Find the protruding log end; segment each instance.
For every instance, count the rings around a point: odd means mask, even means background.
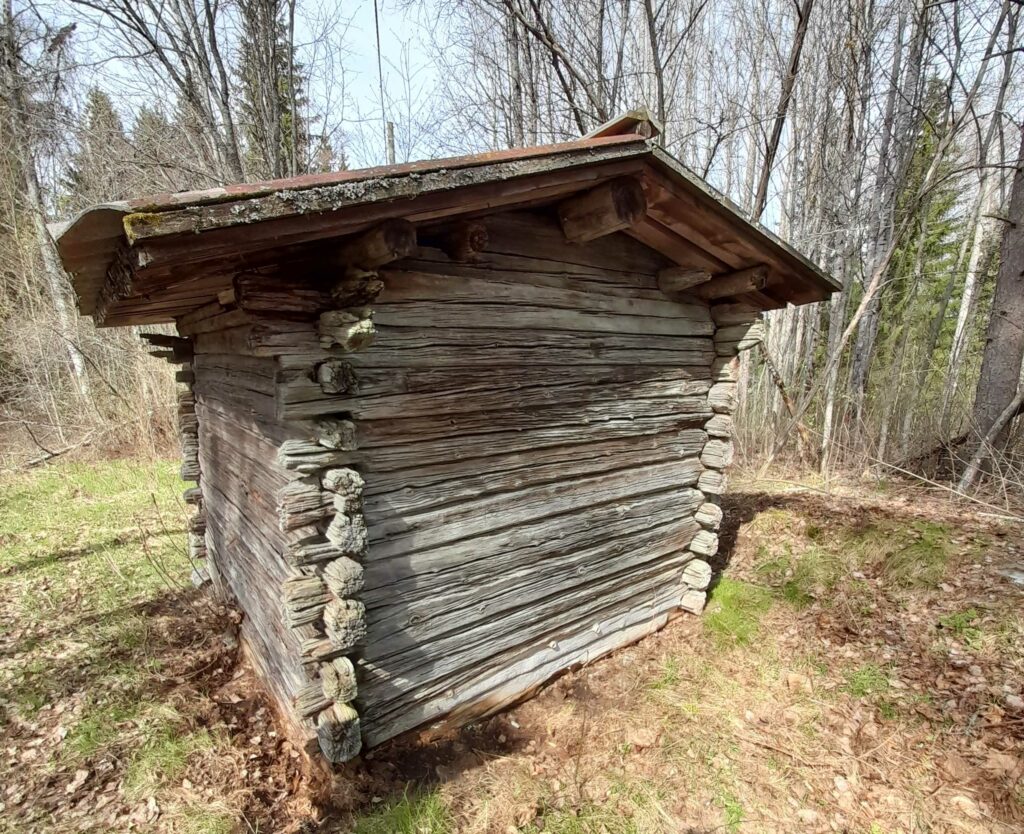
[[[713,532],[717,532],[720,526],[723,516],[723,511],[719,505],[709,502],[704,502],[698,509],[695,515],[695,520],[704,528]]]
[[[716,277],[709,282],[694,290],[694,294],[709,301],[761,290],[766,286],[768,278],[768,268],[760,265]]]
[[[317,365],[315,369],[316,379],[324,393],[332,395],[351,393],[357,389],[357,380],[354,370],[351,365],[339,359],[329,359]]]
[[[346,267],[353,266],[368,270],[413,254],[417,246],[416,230],[412,223],[403,219],[392,219],[383,222],[360,235],[343,246],[337,259]]]
[[[694,537],[689,546],[690,551],[700,556],[708,558],[712,557],[717,553],[718,547],[718,535],[707,530],[700,530]]]
[[[339,657],[321,665],[319,669],[323,694],[329,699],[334,702],[346,703],[355,700],[357,693],[357,684],[355,668],[351,660],[346,657]]]
[[[647,208],[646,198],[641,183],[635,177],[623,177],[602,184],[580,195],[570,198],[559,205],[558,212],[564,235],[571,242],[585,242],[632,226],[645,216]]]
[[[734,453],[732,441],[720,439],[711,439],[705,445],[700,457],[700,462],[707,468],[723,470],[733,462]]]
[[[350,352],[358,351],[369,347],[376,336],[376,332],[371,314],[367,312],[358,314],[344,310],[326,311],[320,315],[317,326],[321,347],[325,349],[337,348]]]
[[[711,495],[720,496],[725,492],[726,484],[726,477],[722,472],[710,469],[705,469],[700,476],[697,485],[699,490],[706,495]]]
[[[679,608],[693,614],[700,614],[704,609],[706,602],[706,592],[702,590],[688,589],[682,596],[679,603]]]
[[[325,630],[330,641],[337,651],[346,652],[355,647],[366,635],[365,606],[357,600],[346,599],[336,600],[328,604],[324,612],[324,620]]]
[[[446,233],[442,237],[440,244],[441,248],[450,259],[457,262],[466,262],[474,260],[479,253],[486,249],[489,241],[489,235],[486,227],[482,222],[465,221],[456,224]]]
[[[361,751],[361,734],[358,714],[350,704],[337,703],[320,713],[317,720],[317,735],[320,748],[327,760],[333,763],[343,763],[355,757]]]
[[[706,589],[710,583],[712,575],[712,570],[710,566],[706,561],[699,559],[693,559],[684,566],[682,574],[682,580],[689,588],[702,591]]]
[[[352,597],[363,589],[363,567],[357,562],[347,557],[339,557],[328,564],[323,573],[323,579],[331,593],[338,598]]]

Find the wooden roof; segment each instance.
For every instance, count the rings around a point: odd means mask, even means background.
[[[822,300],[841,287],[837,281],[762,226],[747,221],[737,207],[688,170],[653,141],[635,134],[592,136],[561,144],[162,195],[92,207],[57,232],[57,247],[77,293],[80,311],[105,326],[167,322],[212,299],[237,270],[331,251],[342,237],[361,232],[387,219],[402,218],[424,228],[460,217],[479,217],[516,208],[541,208],[620,177],[637,177],[643,188],[647,212],[626,232],[680,266],[703,269],[717,276],[761,265],[767,269],[768,281],[761,291],[743,296],[766,309]]]

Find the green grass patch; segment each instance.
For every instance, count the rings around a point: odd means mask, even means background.
[[[525,834],[608,834],[640,834],[641,830],[636,820],[623,817],[615,807],[604,806],[589,803],[572,809],[552,810],[545,812],[542,817],[542,825],[532,825],[521,830]]]
[[[744,808],[738,798],[730,792],[725,791],[718,794],[716,801],[723,813],[725,829],[730,832],[738,832],[745,818]]]
[[[135,751],[125,773],[124,788],[126,795],[135,800],[151,794],[157,789],[178,780],[192,756],[197,753],[210,750],[215,746],[214,738],[207,731],[183,732],[175,725],[175,721],[167,715],[142,725],[143,741]]]
[[[945,575],[948,563],[958,548],[950,541],[950,530],[946,525],[922,521],[916,521],[904,528],[894,547],[885,549],[881,570],[890,582],[903,587],[936,587]]]
[[[74,759],[85,759],[110,746],[124,733],[126,725],[135,720],[143,713],[147,705],[139,703],[108,703],[93,704],[81,719],[71,727],[65,740],[64,748]]]
[[[411,793],[407,792],[401,797],[385,804],[376,810],[357,819],[352,830],[352,834],[448,834],[455,831],[452,815],[444,801],[436,791],[429,792]]]
[[[846,674],[845,690],[854,697],[870,697],[887,692],[890,687],[888,675],[879,667],[873,664],[865,664]]]
[[[772,596],[768,590],[752,584],[723,577],[712,591],[709,605],[703,619],[704,628],[720,642],[724,644],[747,645],[758,631],[761,619],[771,606]]]
[[[970,608],[962,611],[939,617],[938,622],[940,627],[954,636],[969,646],[975,646],[981,641],[982,631],[978,624],[980,620],[980,616],[976,609]]]
[[[202,806],[188,806],[176,808],[169,814],[173,820],[173,831],[177,834],[234,834],[239,831],[236,815],[225,811],[221,811]]]
[[[670,656],[665,659],[661,673],[649,683],[649,687],[653,690],[663,690],[675,688],[680,683],[682,678],[678,659]]]

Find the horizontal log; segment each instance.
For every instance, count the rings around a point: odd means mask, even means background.
[[[279,274],[243,273],[235,277],[233,282],[234,300],[239,308],[255,315],[265,315],[281,318],[297,317],[301,320],[315,318],[319,312],[332,306],[331,296],[326,288],[318,284],[314,276],[286,276]]]
[[[694,294],[706,300],[713,300],[761,290],[767,285],[768,277],[768,269],[764,266],[757,266],[749,268],[742,269],[732,273],[715,277],[712,281],[695,289]]]
[[[291,543],[285,548],[284,555],[286,562],[295,567],[311,566],[339,558],[342,554],[338,547],[329,541],[321,534],[309,538]]]
[[[761,308],[747,303],[738,302],[734,303],[722,303],[710,305],[710,315],[718,328],[748,324],[757,320],[761,314]]]
[[[677,583],[683,557],[674,556],[668,549],[654,548],[651,555],[662,569],[640,578],[611,577],[598,585],[586,586],[569,598],[564,596],[534,602],[502,622],[509,630],[490,640],[491,624],[486,621],[472,629],[462,629],[434,646],[439,652],[425,663],[422,655],[411,654],[411,665],[400,665],[397,660],[385,663],[368,660],[361,665],[361,694],[367,726],[387,735],[412,727],[452,709],[458,703],[472,700],[472,694],[483,681],[520,679],[540,667],[544,668],[541,679],[562,669],[578,638],[589,642],[599,637],[593,627],[613,628],[633,611],[646,622],[652,617],[648,602],[659,598],[659,606],[674,607],[679,593],[660,597],[667,587]],[[395,681],[415,675],[420,682],[414,695],[395,687]],[[455,651],[457,645],[471,650]]]
[[[479,303],[426,301],[414,305],[381,302],[374,305],[373,321],[381,327],[450,328],[497,330],[527,330],[584,333],[601,333],[643,335],[650,334],[674,337],[692,337],[712,334],[715,325],[703,315],[667,317],[562,309],[535,304],[506,304],[484,301]]]
[[[305,440],[290,439],[283,442],[279,448],[276,459],[279,466],[285,469],[304,474],[309,474],[317,472],[322,469],[343,464],[347,461],[346,452],[328,448],[319,444]]]
[[[333,599],[323,579],[317,576],[298,576],[287,579],[282,585],[282,593],[285,618],[289,626],[294,627],[302,624],[314,622],[320,618],[326,605]]]
[[[264,352],[278,356],[283,368],[293,368],[306,372],[314,365],[327,359],[340,358],[351,364],[361,378],[366,368],[391,369],[407,367],[452,368],[508,367],[518,365],[568,366],[625,364],[630,365],[707,366],[715,357],[714,345],[708,334],[694,337],[611,333],[588,333],[584,339],[577,333],[528,329],[489,330],[466,327],[448,328],[384,327],[376,321],[377,337],[371,350],[360,353],[333,356],[320,348],[315,332],[279,334],[266,338],[262,345],[279,341],[284,345],[260,346],[253,354]],[[204,341],[200,338],[197,349],[205,350]]]
[[[525,374],[521,368],[496,368],[490,375],[475,374],[461,386],[461,374],[452,374],[450,379],[431,371],[391,372],[392,393],[378,394],[361,393],[333,396],[323,393],[318,386],[299,379],[278,387],[280,413],[284,419],[308,419],[320,414],[344,411],[357,421],[389,418],[477,412],[489,412],[579,402],[592,404],[607,400],[668,398],[675,399],[706,393],[709,387],[706,368],[682,369],[632,367],[611,365],[572,369],[547,369],[542,367]],[[431,377],[437,377],[440,389],[422,385]],[[414,386],[425,390],[406,391]]]
[[[559,435],[563,441],[568,437],[578,437],[582,432],[592,439],[619,433],[614,430],[621,425],[627,434],[640,434],[642,421],[651,418],[669,417],[680,427],[700,425],[711,415],[706,397],[696,395],[674,399],[635,400],[621,399],[589,404],[554,405],[527,409],[510,409],[502,412],[499,420],[489,412],[368,420],[356,424],[360,449],[371,449],[395,443],[407,443],[414,437],[418,443],[443,438],[460,438],[460,442],[471,435],[504,432],[526,432],[542,443],[545,434],[551,435],[556,427],[566,427]],[[503,450],[497,445],[492,454]],[[632,431],[628,431],[629,426],[637,427]]]
[[[478,633],[482,642],[477,648],[489,651],[488,639],[513,638],[522,616],[528,616],[531,608],[547,606],[560,612],[556,601],[596,592],[610,578],[616,575],[625,586],[662,567],[660,549],[671,545],[685,561],[684,547],[700,529],[692,519],[649,527],[642,536],[608,536],[596,546],[577,551],[554,549],[545,559],[527,564],[497,559],[490,560],[490,570],[482,573],[469,585],[463,580],[452,589],[441,588],[403,600],[401,605],[368,612],[369,634],[361,653],[376,663],[418,663],[417,649],[442,641],[453,652],[470,652],[474,647],[467,634]],[[460,633],[467,636],[460,643],[456,638]]]
[[[609,504],[586,505],[569,515],[551,515],[461,541],[455,541],[411,555],[407,559],[366,560],[364,588],[360,596],[377,619],[392,616],[385,610],[397,600],[409,607],[423,600],[441,605],[453,594],[460,598],[473,595],[478,585],[508,580],[508,569],[542,572],[549,561],[558,558],[604,560],[612,562],[624,554],[670,540],[676,548],[685,547],[698,528],[688,518],[705,499],[696,489],[669,489],[662,492],[628,497]]]
[[[402,516],[482,497],[613,470],[638,468],[645,465],[698,456],[708,436],[699,429],[685,429],[681,431],[651,436],[613,438],[575,445],[536,449],[528,448],[482,459],[472,464],[459,456],[435,465],[375,474],[363,500],[363,510],[370,524],[390,516]]]
[[[332,706],[333,700],[326,696],[319,682],[311,682],[296,694],[293,700],[294,709],[297,714],[307,718],[312,717]]]
[[[562,515],[582,508],[669,489],[678,489],[680,493],[697,482],[702,468],[697,460],[689,459],[651,465],[633,470],[616,471],[533,487],[517,492],[508,492],[467,501],[451,507],[416,515],[395,516],[382,519],[370,529],[371,548],[367,558],[375,561],[408,554],[454,541],[550,516]]]
[[[533,276],[515,276],[501,280],[485,270],[463,270],[461,275],[447,275],[443,268],[440,272],[415,271],[410,269],[389,270],[381,274],[386,278],[386,286],[373,308],[383,305],[394,306],[430,303],[439,306],[454,303],[470,305],[498,301],[510,307],[532,306],[557,311],[615,315],[625,317],[646,317],[690,321],[705,325],[711,322],[709,310],[700,303],[684,304],[659,298],[651,299],[630,295],[618,295],[573,289],[573,283],[551,277],[543,283],[536,283]],[[464,326],[475,327],[480,325],[473,323]]]
[[[577,423],[561,423],[561,416],[553,425],[519,428],[513,424],[509,428],[496,431],[467,433],[455,431],[444,437],[426,436],[423,440],[402,444],[385,441],[353,452],[349,463],[356,464],[374,481],[383,473],[390,473],[486,458],[502,455],[538,451],[546,455],[552,450],[617,439],[649,438],[671,432],[690,438],[710,416],[710,412],[695,414],[674,414],[627,417],[592,423],[584,429]]]

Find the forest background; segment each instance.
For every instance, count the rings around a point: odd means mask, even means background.
[[[337,5],[315,0],[2,0],[0,61],[0,465],[15,469],[68,453],[164,453],[173,446],[173,379],[130,329],[98,330],[78,315],[47,226],[100,202],[160,192],[573,139],[621,111],[643,105],[664,123],[667,149],[735,203],[843,281],[845,289],[829,302],[771,313],[763,346],[744,355],[738,447],[748,462],[784,461],[819,470],[911,474],[1010,499],[1024,495],[1024,241],[1022,7],[1020,0],[372,0]]]

